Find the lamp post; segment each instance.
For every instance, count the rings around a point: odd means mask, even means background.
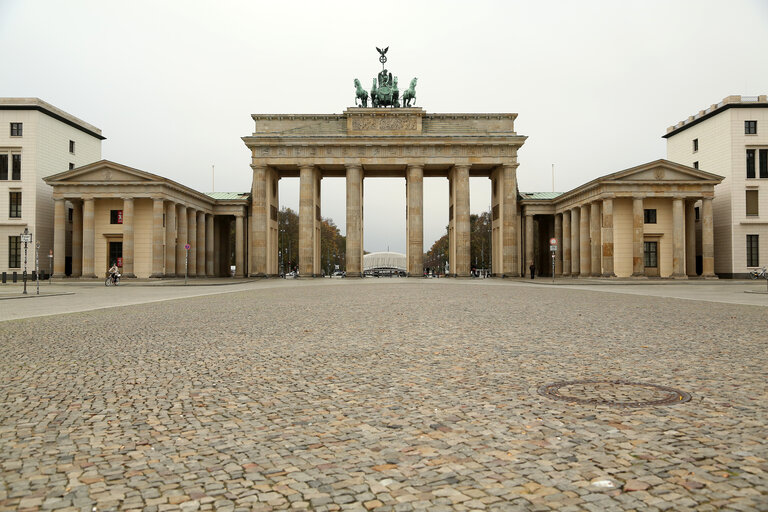
[[[39,279],[40,281],[39,272],[39,257],[40,241],[38,240],[35,244],[35,264],[36,274],[35,278],[36,286],[36,294],[39,295]]]
[[[49,284],[53,283],[52,282],[52,273],[53,255],[53,251],[49,249],[49,256],[48,254],[49,262]]]
[[[23,282],[23,294],[27,295],[27,264],[28,244],[32,239],[32,235],[29,231],[27,226],[23,233],[21,233],[21,239],[24,243],[24,259]]]

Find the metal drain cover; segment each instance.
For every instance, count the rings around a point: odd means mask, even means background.
[[[538,393],[547,397],[568,402],[595,405],[605,405],[617,407],[639,407],[669,405],[686,402],[691,399],[691,394],[669,387],[654,384],[624,381],[620,380],[578,380],[580,381],[558,382],[545,385],[538,388]]]

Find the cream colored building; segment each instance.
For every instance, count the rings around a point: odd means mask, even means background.
[[[0,272],[22,272],[24,264],[23,244],[20,240],[20,234],[26,227],[32,234],[32,243],[28,245],[28,259],[27,268],[30,273],[35,269],[34,252],[36,242],[40,242],[40,271],[47,273],[49,268],[49,254],[53,248],[53,229],[54,203],[52,197],[53,189],[43,182],[43,177],[101,159],[101,130],[37,98],[0,98]],[[65,210],[65,222],[71,231],[71,223]]]
[[[747,278],[748,270],[768,264],[768,96],[730,96],[667,129],[667,158],[672,161],[721,175],[725,179],[715,187],[714,205],[715,273],[721,277]]]

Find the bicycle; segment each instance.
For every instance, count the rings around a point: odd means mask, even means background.
[[[110,286],[115,285],[113,286],[118,286],[120,281],[120,278],[121,274],[117,273],[116,274],[108,276],[105,281],[105,286],[109,287]]]
[[[766,267],[764,266],[765,267],[758,268],[751,271],[750,270],[750,275],[751,279],[757,279],[759,278],[768,279],[768,273]]]

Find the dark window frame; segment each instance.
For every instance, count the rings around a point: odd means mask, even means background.
[[[9,176],[9,167],[8,165],[9,161],[8,159],[9,155],[7,154],[0,154],[0,181],[4,181],[8,180]]]
[[[10,136],[13,137],[22,137],[23,135],[23,123],[19,122],[11,122],[10,125]]]
[[[11,156],[12,163],[11,168],[11,180],[17,181],[21,180],[21,153],[13,153]]]
[[[747,267],[759,267],[759,235],[755,234],[746,234],[746,245]]]
[[[8,239],[9,243],[8,260],[8,264],[9,268],[21,268],[21,237],[18,235],[14,236],[9,236]]]
[[[644,267],[651,268],[658,268],[658,241],[644,241],[643,248]],[[653,246],[653,251],[648,249]]]
[[[110,224],[113,225],[117,224],[121,224],[123,223],[122,212],[124,210],[117,209],[113,209],[115,210],[110,210]]]
[[[697,137],[697,139],[693,139],[692,143],[693,147],[693,152],[697,152],[699,148],[698,139]]]
[[[694,206],[694,211],[695,221],[699,221],[700,219],[700,209],[697,205],[695,208]]]
[[[75,154],[75,141],[71,140],[69,140],[69,151],[71,154]]]
[[[756,177],[756,167],[755,163],[756,155],[756,149],[746,149],[746,179],[752,179]]]
[[[758,165],[759,169],[759,178],[768,178],[768,149],[758,149],[759,161]]]
[[[744,123],[744,133],[747,135],[756,135],[757,133],[757,121],[755,120],[745,120]]]
[[[746,216],[751,217],[755,217],[759,216],[759,191],[755,189],[745,190],[745,212]],[[750,210],[750,196],[754,196],[754,200],[752,202],[753,210]]]
[[[693,168],[697,169],[698,171],[699,167],[699,161],[694,161],[693,164]]]
[[[9,191],[9,218],[16,219],[22,218],[22,191]]]
[[[70,162],[68,168],[70,170],[74,169],[75,165],[74,163]]]
[[[657,210],[655,209],[644,209],[644,224],[657,224]]]

